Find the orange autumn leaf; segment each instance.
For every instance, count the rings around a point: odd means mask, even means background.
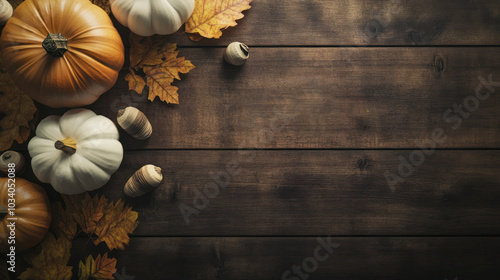
[[[87,280],[92,278],[97,280],[114,279],[113,273],[116,273],[116,264],[117,260],[114,258],[108,258],[107,253],[102,256],[99,254],[95,260],[94,260],[90,254],[87,259],[85,264],[80,260],[79,267],[79,280]]]
[[[131,63],[130,72],[125,78],[129,84],[129,89],[141,94],[145,86],[148,85],[148,100],[153,101],[157,96],[162,101],[172,104],[179,104],[178,88],[172,85],[175,79],[180,80],[179,72],[185,74],[196,67],[191,62],[183,57],[178,57],[178,52],[176,44],[166,42],[163,36],[142,37],[131,33],[130,40],[131,45],[130,56]],[[136,73],[141,70],[146,74],[146,80]]]
[[[222,34],[221,29],[225,29],[229,27],[237,26],[236,20],[243,18],[245,16],[240,12],[251,8],[250,3],[253,0],[195,0],[195,7],[193,13],[186,23],[185,30],[189,35],[190,39],[194,41],[199,41],[202,37],[209,38],[220,38]]]

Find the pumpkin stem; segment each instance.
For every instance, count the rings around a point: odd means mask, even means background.
[[[68,137],[67,138],[63,140],[59,140],[55,142],[55,147],[56,149],[64,151],[65,153],[69,155],[73,155],[76,151],[76,143],[72,138]]]
[[[7,209],[4,205],[0,205],[0,221],[4,219],[4,218],[7,214],[8,213]]]
[[[68,49],[68,40],[60,33],[57,34],[53,33],[49,33],[47,37],[44,40],[42,44],[43,48],[53,57],[62,57],[64,54]]]

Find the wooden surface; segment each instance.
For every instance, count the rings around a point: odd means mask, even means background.
[[[444,114],[474,97],[482,78],[500,82],[500,2],[495,0],[475,1],[322,0],[300,1],[255,0],[237,27],[226,30],[220,40],[189,41],[182,31],[168,37],[180,45],[180,55],[192,61],[196,68],[173,84],[179,87],[181,105],[169,105],[130,93],[124,79],[125,69],[114,87],[89,108],[114,120],[118,108],[133,105],[145,112],[153,126],[153,135],[148,141],[137,141],[121,130],[121,139],[126,151],[122,165],[105,187],[98,191],[113,199],[123,198],[139,212],[140,224],[125,251],[112,253],[118,260],[119,273],[123,268],[137,279],[296,279],[297,275],[282,278],[284,273],[313,255],[318,243],[316,238],[330,235],[340,246],[310,274],[310,279],[461,279],[499,279],[500,237],[500,122],[498,117],[500,85],[491,87],[492,93],[469,114]],[[122,191],[123,185],[136,169],[149,162],[162,167],[165,180],[158,190],[139,198],[124,198]],[[391,188],[386,179],[387,172],[400,176],[400,162],[415,160],[416,151],[434,141],[436,128],[443,138],[401,182]],[[250,60],[240,68],[227,65],[222,58],[224,46],[233,41],[246,42],[250,47]],[[75,264],[91,252],[100,251],[79,237],[73,250]],[[41,117],[65,112],[39,106]],[[189,216],[189,225],[181,212],[182,207],[190,207],[198,212]],[[196,201],[206,186],[212,187],[210,197]],[[127,45],[128,30],[116,23]],[[29,169],[24,177],[37,181]],[[26,145],[15,145],[16,149],[26,152]],[[239,170],[228,177],[218,173]],[[53,200],[59,197],[46,185]],[[215,182],[224,185],[215,192]]]

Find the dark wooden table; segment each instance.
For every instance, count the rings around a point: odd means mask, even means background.
[[[173,84],[179,87],[181,105],[167,105],[158,101],[152,103],[128,91],[123,72],[114,88],[89,108],[114,120],[118,106],[135,105],[149,117],[154,129],[153,136],[146,142],[136,141],[121,130],[121,139],[126,150],[122,166],[100,192],[112,199],[124,198],[122,191],[126,181],[137,168],[149,163],[163,167],[164,184],[154,192],[139,198],[124,200],[138,212],[140,224],[125,251],[114,251],[119,270],[140,279],[292,279],[416,279],[437,280],[500,279],[500,13],[499,0],[287,0],[255,0],[237,27],[225,31],[222,39],[191,42],[182,32],[169,37],[180,46],[180,55],[190,59],[197,68]],[[225,46],[233,41],[245,42],[251,48],[249,61],[240,68],[227,65],[222,58]],[[76,240],[75,254],[88,254],[89,246],[84,238]],[[41,116],[65,112],[41,107]],[[126,43],[129,31],[118,25]]]

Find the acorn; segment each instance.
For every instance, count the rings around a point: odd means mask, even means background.
[[[234,42],[230,44],[229,44],[224,53],[224,58],[228,63],[236,66],[240,66],[244,64],[249,57],[249,48],[246,44],[238,42]]]
[[[14,169],[17,175],[24,171],[25,163],[25,159],[23,155],[15,151],[10,150],[5,152],[0,156],[0,171],[4,172],[4,173],[8,174],[9,164],[14,163],[15,165]]]
[[[125,195],[131,197],[136,197],[140,196],[157,188],[161,184],[163,177],[161,173],[161,168],[150,164],[144,166],[135,172],[125,185],[124,190]]]
[[[0,0],[0,25],[5,25],[8,20],[12,17],[13,13],[13,8],[11,4],[6,0]]]
[[[140,140],[144,140],[150,137],[152,133],[152,127],[149,121],[145,115],[141,111],[134,107],[129,107],[122,109],[118,110],[117,120],[118,124],[128,133],[133,137]]]

